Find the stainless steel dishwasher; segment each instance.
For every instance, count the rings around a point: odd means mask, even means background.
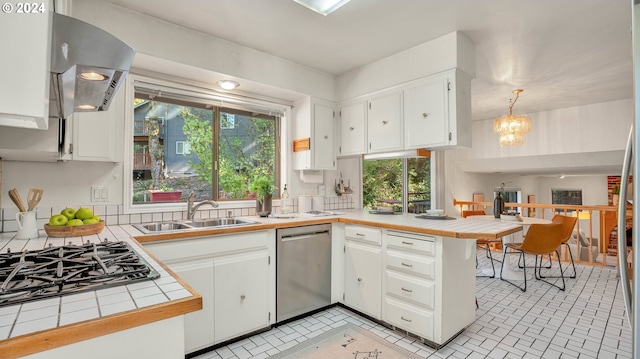
[[[281,229],[277,230],[277,297],[276,320],[281,321],[327,306],[331,304],[331,224],[322,224]]]

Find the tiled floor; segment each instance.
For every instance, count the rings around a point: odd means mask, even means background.
[[[566,293],[547,284],[531,279],[526,293],[496,278],[477,278],[476,291],[479,304],[476,321],[445,347],[437,351],[416,341],[359,316],[346,309],[336,307],[276,328],[197,357],[197,359],[242,358],[266,358],[328,330],[349,322],[367,329],[426,358],[591,358],[596,359],[631,358],[631,332],[626,319],[621,290],[614,267],[601,268],[577,265],[578,274],[576,279],[568,279]],[[488,263],[479,253],[480,268]]]

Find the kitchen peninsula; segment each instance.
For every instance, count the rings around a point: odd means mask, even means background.
[[[0,357],[13,357],[39,352],[31,358],[55,358],[72,353],[75,346],[80,354],[87,346],[83,342],[101,342],[121,333],[109,334],[116,331],[132,329],[145,336],[140,330],[165,322],[160,331],[166,331],[172,326],[181,326],[184,314],[200,309],[200,293],[204,303],[211,299],[194,284],[184,277],[177,284],[169,270],[179,261],[163,259],[166,253],[162,247],[179,248],[183,245],[193,245],[199,240],[208,240],[213,252],[225,249],[214,245],[238,245],[245,238],[250,241],[254,233],[266,233],[267,252],[270,257],[275,251],[275,229],[326,223],[333,225],[332,260],[332,303],[340,302],[393,327],[419,335],[425,342],[434,346],[444,345],[475,319],[475,252],[474,237],[497,238],[522,231],[518,224],[475,221],[466,219],[446,220],[429,220],[417,218],[412,214],[384,216],[371,214],[364,210],[348,210],[345,215],[316,218],[300,217],[285,219],[250,217],[260,223],[237,227],[169,232],[143,235],[131,225],[109,226],[100,234],[100,238],[125,239],[161,273],[161,277],[152,282],[162,288],[169,279],[173,284],[165,288],[165,303],[135,307],[119,313],[110,313],[101,309],[102,317],[87,317],[82,321],[67,325],[62,318],[66,310],[61,308],[59,325],[38,331],[13,334],[7,332],[8,339],[0,341]],[[364,246],[377,247],[378,284],[375,303],[372,308],[352,295],[359,292],[357,277],[352,284],[348,274],[359,268],[349,266],[358,262],[358,250]],[[80,238],[52,239],[41,237],[22,244],[24,248],[16,248],[17,241],[12,239],[12,233],[1,233],[3,252],[9,247],[18,250],[42,247],[49,242],[60,245]],[[275,312],[275,266],[269,266],[269,273],[269,312]],[[427,291],[417,290],[412,294],[403,283],[410,285],[418,284]],[[189,342],[189,314],[185,318],[185,342]],[[20,321],[16,314],[10,319],[9,329]],[[182,298],[174,297],[173,289],[180,285]],[[187,353],[205,347],[193,342]],[[275,323],[275,314],[263,323],[267,327]],[[126,344],[132,351],[139,345],[134,341]],[[206,315],[206,303],[202,312],[196,312],[191,317]],[[184,348],[172,357],[182,357]],[[418,320],[411,319],[407,315],[415,315]],[[224,242],[235,235],[233,242]],[[96,294],[99,302],[102,295]],[[219,337],[223,341],[231,338]],[[151,329],[153,334],[159,329]]]

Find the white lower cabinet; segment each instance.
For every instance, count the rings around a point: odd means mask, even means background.
[[[184,319],[185,323],[184,329],[185,351],[187,353],[200,349],[213,344],[214,332],[214,267],[211,260],[206,260],[196,263],[176,263],[169,266],[181,279],[187,283],[202,296],[202,310],[186,314]]]
[[[215,288],[214,294],[215,316],[215,340],[219,342],[266,327],[269,323],[268,292],[269,294],[268,257],[267,252],[256,252],[247,254],[214,258]]]
[[[190,353],[239,336],[267,327],[275,322],[275,230],[268,230],[155,242],[145,243],[145,247],[202,296],[203,310],[185,315],[185,353]]]
[[[381,270],[382,266],[381,259],[381,230],[372,228],[350,225],[346,225],[345,230],[345,275],[344,304],[354,309],[378,319],[381,319]]]
[[[475,320],[475,250],[474,241],[391,230],[383,230],[382,243],[382,308],[381,313],[383,322],[421,337],[438,346],[443,345]]]

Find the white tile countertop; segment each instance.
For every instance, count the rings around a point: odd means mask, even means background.
[[[70,243],[97,243],[106,239],[110,241],[125,241],[156,271],[160,274],[160,278],[92,291],[83,292],[0,307],[0,340],[11,338],[39,331],[61,327],[66,325],[99,318],[193,296],[184,286],[151,257],[132,239],[132,233],[139,234],[136,229],[126,226],[108,226],[99,234],[79,237],[63,238],[48,238],[44,230],[40,230],[40,238],[25,240],[14,239],[16,232],[0,233],[0,251],[5,252],[9,249],[13,252],[41,249],[50,244],[57,246]]]

